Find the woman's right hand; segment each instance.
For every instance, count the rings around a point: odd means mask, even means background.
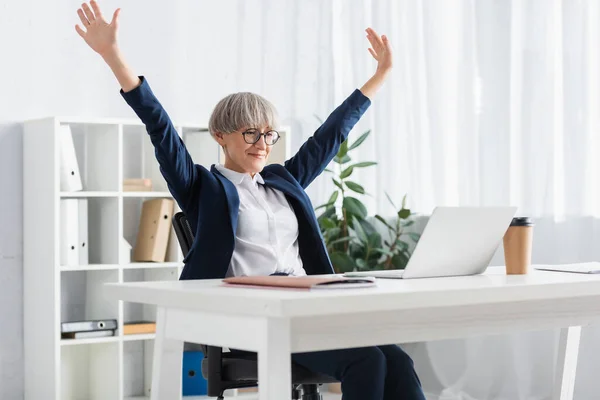
[[[91,9],[85,2],[77,12],[83,25],[83,28],[78,25],[75,28],[78,33],[92,49],[100,55],[109,66],[113,72],[125,93],[139,86],[141,82],[138,76],[134,74],[127,65],[118,48],[117,41],[118,20],[120,9],[115,10],[112,20],[109,24],[104,18],[96,0],[90,0]]]
[[[77,32],[93,50],[103,57],[106,58],[118,52],[117,38],[118,20],[120,9],[115,10],[111,23],[106,21],[96,1],[92,0],[90,2],[91,8],[87,3],[83,3],[81,8],[76,11],[84,27],[81,27],[78,23],[75,27]]]

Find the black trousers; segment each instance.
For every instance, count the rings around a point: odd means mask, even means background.
[[[312,371],[321,373],[335,378],[341,382],[343,395],[343,400],[426,400],[422,390],[421,383],[414,369],[413,360],[398,345],[386,345],[338,350],[324,351],[292,354],[292,361]],[[248,352],[231,349],[232,353],[248,354]]]

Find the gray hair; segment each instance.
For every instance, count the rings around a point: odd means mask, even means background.
[[[273,104],[261,96],[250,92],[239,92],[228,95],[217,103],[209,119],[209,131],[213,137],[217,132],[224,133],[231,133],[243,128],[254,128],[269,127],[272,129],[278,129],[278,114],[276,109]]]

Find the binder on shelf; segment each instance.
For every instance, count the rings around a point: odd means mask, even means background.
[[[122,236],[121,240],[120,249],[120,260],[119,260],[121,264],[127,264],[131,263],[131,257],[132,247],[130,243],[124,238]]]
[[[79,226],[78,199],[60,199],[60,261],[61,265],[79,265],[79,238],[78,234]]]
[[[153,321],[132,321],[124,324],[123,329],[123,334],[126,335],[139,334],[156,333],[156,323]]]
[[[83,186],[78,163],[71,130],[69,125],[60,125],[59,130],[60,164],[60,185],[61,191],[79,191],[83,190]]]
[[[85,265],[89,263],[88,223],[88,199],[60,199],[60,255],[61,265],[68,266],[81,265]]]
[[[61,333],[69,333],[80,332],[95,331],[112,330],[117,329],[117,319],[109,319],[107,320],[93,320],[75,321],[61,322]]]
[[[127,178],[129,179],[124,179],[123,184],[123,191],[127,192],[134,191],[152,191],[152,180],[145,178],[138,179],[134,178]]]
[[[78,241],[79,249],[78,253],[79,261],[79,265],[85,265],[89,264],[89,254],[88,231],[88,199],[77,199],[78,215]]]
[[[165,262],[171,227],[171,221],[173,216],[174,206],[174,202],[172,199],[162,198],[158,199],[147,200],[143,203],[137,238],[134,250],[133,260],[141,262]]]
[[[101,330],[99,331],[88,331],[76,332],[62,333],[61,336],[62,339],[81,339],[88,338],[107,337],[114,336],[114,330]]]

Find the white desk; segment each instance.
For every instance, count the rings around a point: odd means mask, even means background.
[[[581,326],[600,320],[600,276],[536,271],[524,276],[506,276],[500,268],[490,268],[486,274],[479,276],[409,280],[378,280],[378,288],[307,291],[224,287],[220,280],[124,283],[106,285],[106,294],[125,301],[157,305],[157,328],[153,366],[152,400],[180,399],[183,341],[255,351],[259,354],[259,393],[261,400],[291,398],[291,353],[384,344],[416,342],[527,330],[562,328],[554,392],[554,399],[572,399],[574,386]]]

